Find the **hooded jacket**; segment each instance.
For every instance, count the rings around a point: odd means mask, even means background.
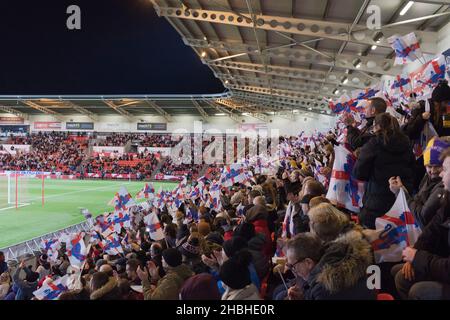
[[[412,198],[408,193],[405,193],[409,208],[413,214],[416,220],[422,229],[430,222],[440,207],[442,197],[444,193],[444,187],[441,178],[432,179],[426,174],[422,180],[420,184],[419,190],[417,194]]]
[[[410,146],[409,138],[400,132],[397,132],[388,139],[386,144],[381,136],[375,136],[361,148],[360,154],[353,168],[353,175],[357,180],[367,181],[363,201],[363,208],[360,214],[360,220],[362,224],[371,229],[375,229],[375,219],[385,214],[391,208],[394,203],[396,198],[389,188],[389,178],[395,176],[399,176],[407,190],[412,191],[414,182],[414,168],[415,158]]]
[[[247,211],[245,218],[246,221],[253,224],[255,229],[255,233],[260,233],[264,235],[266,242],[264,248],[264,254],[268,256],[272,256],[272,246],[271,235],[270,231],[268,227],[268,213],[266,208],[262,206],[256,205],[251,208],[251,209]]]
[[[115,278],[114,277],[110,277],[108,281],[103,286],[92,292],[91,291],[90,298],[92,300],[119,300],[121,299],[119,289],[117,286],[117,282]]]
[[[254,284],[250,284],[245,287],[241,289],[236,289],[238,290],[228,288],[225,292],[222,297],[222,300],[262,300],[258,291],[258,290]]]
[[[266,240],[263,234],[257,234],[248,241],[248,249],[252,256],[252,261],[259,279],[263,279],[268,273],[270,269],[270,258],[264,253],[264,249],[266,245]]]
[[[368,266],[372,264],[373,256],[370,245],[364,238],[363,234],[356,229],[353,229],[343,234],[333,241],[325,245],[324,253],[321,259],[313,269],[308,279],[304,284],[303,288],[304,290],[305,300],[371,300],[376,298],[375,291],[367,289],[367,276],[366,271]]]
[[[441,207],[431,221],[423,231],[413,247],[418,250],[415,255],[412,265],[417,278],[426,278],[430,280],[450,284],[450,207],[449,194],[447,191],[443,198]],[[445,292],[444,295],[448,296],[450,292]],[[445,286],[445,289],[448,290],[449,286]]]
[[[149,281],[146,278],[143,282],[142,280],[144,296],[144,300],[178,300],[179,296],[179,292],[185,281],[190,277],[194,275],[187,265],[182,264],[178,266],[170,269],[163,278],[158,281],[156,288],[153,289]]]

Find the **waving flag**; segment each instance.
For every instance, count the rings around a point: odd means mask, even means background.
[[[243,165],[238,163],[231,164],[231,165],[223,167],[222,174],[220,180],[221,185],[225,187],[229,187],[236,183],[242,183],[249,179],[251,176],[251,172],[248,171],[246,172]]]
[[[388,38],[388,41],[395,52],[396,56],[395,65],[405,64],[409,62],[412,62],[424,56],[421,51],[419,42],[416,37],[416,35],[412,32],[402,37],[394,36]]]
[[[440,80],[445,78],[446,74],[446,61],[444,56],[440,55],[439,57],[428,62],[417,70],[409,74],[411,78],[413,84],[414,92],[420,96],[425,96],[431,93],[435,86]]]
[[[418,140],[414,141],[413,150],[414,153],[417,159],[421,156],[425,150],[428,143],[432,138],[438,136],[438,135],[435,129],[432,124],[428,121],[427,121],[422,131]]]
[[[131,220],[130,215],[128,211],[116,211],[112,217],[112,224],[115,232],[120,233],[121,229],[124,228],[131,228]]]
[[[109,204],[114,206],[116,211],[121,210],[125,210],[135,205],[136,204],[134,200],[132,198],[130,194],[124,186],[123,185],[115,195],[113,199],[111,200]]]
[[[236,211],[236,213],[238,217],[243,216],[244,214],[245,206],[241,203],[237,206]]]
[[[42,240],[42,247],[46,254],[47,254],[50,261],[56,262],[58,257],[58,251],[60,248],[60,243],[59,239],[56,238],[52,239]]]
[[[404,191],[405,190],[401,189],[393,206],[384,216],[377,218],[375,222],[376,230],[371,233],[368,233],[375,256],[376,263],[387,262],[397,262],[402,260],[402,252],[406,247],[414,245],[420,235],[421,231],[418,225],[408,207]]]
[[[186,217],[188,221],[193,221],[198,222],[199,219],[198,212],[195,208],[188,207]]]
[[[112,233],[107,237],[103,240],[103,250],[108,254],[113,255],[122,254],[124,253],[123,249],[121,245],[120,238],[116,233]]]
[[[152,194],[156,191],[151,183],[150,184],[146,183],[143,189],[136,194],[136,198],[138,199],[142,199],[143,198],[148,199],[150,195],[151,194]]]
[[[68,242],[66,243],[67,255],[72,266],[81,267],[82,264],[86,258],[87,252],[85,244],[83,238],[83,233],[78,233],[74,234],[70,234],[68,238]]]
[[[144,222],[147,228],[151,238],[156,241],[158,241],[164,239],[164,235],[162,227],[160,222],[156,214],[157,213],[152,212],[144,218]]]
[[[64,277],[61,277],[53,281],[45,282],[44,283],[41,288],[33,292],[34,295],[37,299],[42,300],[55,300],[64,292],[68,290],[67,283],[68,283],[69,275],[65,275]]]
[[[356,161],[356,157],[348,150],[344,147],[339,145],[334,147],[335,153],[335,158],[328,190],[326,197],[332,202],[353,212],[358,213],[362,204],[362,199],[364,192],[364,183],[353,178],[351,175],[354,165]]]

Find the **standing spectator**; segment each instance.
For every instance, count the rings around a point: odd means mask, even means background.
[[[387,113],[383,113],[376,116],[374,122],[374,128],[375,136],[370,139],[361,149],[360,155],[357,160],[353,169],[353,176],[357,179],[367,182],[363,199],[363,207],[360,213],[360,220],[362,225],[371,229],[375,229],[375,219],[385,214],[391,208],[395,201],[395,197],[389,188],[389,178],[396,176],[400,177],[407,190],[412,191],[414,176],[413,168],[415,159],[411,149],[409,139],[400,130],[397,120]]]
[[[38,272],[33,272],[30,268],[25,266],[25,262],[23,260],[15,272],[13,276],[14,285],[17,286],[17,291],[16,295],[15,300],[30,300],[33,296],[33,292],[37,289],[39,276]],[[26,273],[25,279],[20,279],[20,274],[22,270]]]

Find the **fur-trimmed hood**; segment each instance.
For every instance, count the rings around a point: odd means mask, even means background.
[[[368,266],[372,264],[373,260],[373,255],[371,247],[360,230],[356,227],[352,228],[333,241],[326,244],[324,254],[315,269],[314,268],[310,278],[322,285],[329,293],[333,294],[355,286],[360,281],[367,276],[366,271]]]
[[[117,291],[117,282],[115,278],[114,277],[110,277],[107,283],[100,288],[92,292],[91,291],[90,298],[92,300],[97,300],[101,299],[105,296],[108,295],[114,291]]]

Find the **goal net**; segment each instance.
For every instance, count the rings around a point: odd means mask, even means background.
[[[40,176],[34,173],[6,172],[0,174],[0,210],[6,210],[12,208],[18,208],[29,205],[34,202],[41,201],[41,192],[42,190]]]

